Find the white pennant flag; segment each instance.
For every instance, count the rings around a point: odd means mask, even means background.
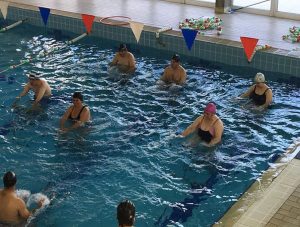
[[[8,6],[9,3],[8,2],[0,1],[0,9],[4,18],[5,19],[6,19]]]
[[[130,22],[130,26],[132,30],[137,41],[138,42],[139,42],[140,36],[142,32],[144,25],[143,23],[136,22],[130,21],[129,24]]]

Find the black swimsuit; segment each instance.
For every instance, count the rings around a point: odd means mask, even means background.
[[[266,101],[266,92],[271,88],[267,88],[262,95],[257,94],[255,93],[256,87],[255,85],[254,90],[250,95],[250,97],[249,95],[250,99],[252,99],[255,104],[259,106],[262,105],[264,105]]]
[[[212,141],[213,135],[208,131],[210,130],[206,131],[201,129],[201,124],[203,120],[202,118],[200,125],[200,127],[198,129],[198,136],[204,141],[208,143],[210,143],[211,139]],[[210,126],[213,127],[216,122],[216,121],[220,120],[218,118],[213,122],[214,123]]]
[[[74,106],[68,118],[69,119],[73,121],[79,121],[80,120],[80,116],[84,108],[88,106],[83,106],[80,111],[78,115],[76,115],[78,116],[73,118],[72,115],[72,113],[74,109]]]

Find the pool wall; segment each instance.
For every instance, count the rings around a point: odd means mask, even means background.
[[[273,48],[266,50],[257,51],[250,64],[246,59],[245,54],[241,43],[236,41],[224,40],[221,35],[220,38],[198,35],[191,50],[187,49],[184,39],[180,31],[171,30],[160,35],[159,43],[156,37],[155,33],[159,28],[149,26],[145,26],[138,44],[139,47],[148,47],[173,53],[178,53],[192,58],[196,61],[199,60],[242,68],[249,69],[277,74],[283,74],[281,79],[291,81],[296,80],[300,78],[300,50],[291,51]],[[55,29],[80,34],[86,31],[81,18],[81,14],[67,12],[56,10],[51,10],[46,28]],[[129,44],[136,44],[135,38],[129,26],[117,26],[105,25],[99,22],[99,17],[95,14],[96,18],[92,28],[92,36],[112,40]],[[21,20],[27,18],[27,23],[41,27],[45,27],[37,7],[23,4],[10,3],[8,10],[7,19],[13,21]]]

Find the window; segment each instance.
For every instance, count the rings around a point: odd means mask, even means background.
[[[234,4],[235,8],[244,7],[255,9],[268,10],[270,10],[271,5],[271,1],[253,0],[233,0],[233,6]]]
[[[300,0],[279,0],[278,3],[278,11],[281,12],[292,13],[296,14],[300,14]]]

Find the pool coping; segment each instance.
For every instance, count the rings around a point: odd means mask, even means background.
[[[267,224],[276,212],[281,206],[289,197],[293,191],[294,187],[290,187],[287,193],[280,191],[281,195],[280,201],[273,201],[273,204],[268,204],[269,200],[265,201],[267,196],[270,190],[274,191],[273,187],[276,187],[277,182],[280,177],[285,181],[288,180],[289,175],[283,172],[295,164],[293,162],[300,162],[299,160],[295,158],[300,152],[300,137],[294,141],[280,157],[276,160],[274,164],[269,167],[242,195],[212,227],[229,226],[240,226],[244,227],[249,226],[263,226]],[[296,188],[300,183],[300,176],[299,174],[298,182],[294,182]],[[248,218],[255,212],[255,219]],[[264,206],[267,206],[267,210],[266,207],[262,208],[261,203],[264,202]],[[254,210],[250,211],[250,210],[251,207],[259,208]]]
[[[191,50],[188,50],[181,32],[179,28],[173,28],[172,30],[161,33],[158,40],[155,33],[161,28],[145,24],[138,44],[133,36],[130,25],[118,26],[105,25],[98,21],[104,17],[94,15],[95,19],[91,36],[95,36],[100,38],[109,39],[120,42],[148,47],[173,53],[178,53],[188,57],[219,64],[242,68],[248,68],[256,71],[269,72],[270,75],[275,74],[283,74],[282,79],[293,83],[295,79],[300,78],[300,50],[288,50],[275,48],[261,49],[262,45],[258,45],[255,54],[250,63],[246,59],[243,47],[241,42],[225,39],[216,34],[212,35],[197,35]],[[81,13],[68,12],[56,9],[51,9],[51,14],[61,17],[65,17],[78,20],[76,22],[72,21],[61,26],[57,21],[48,23],[47,28],[59,29],[69,31],[77,34],[86,32],[81,21]],[[41,18],[37,13],[39,11],[37,6],[22,3],[16,3],[9,1],[9,7],[33,11],[35,12],[35,18],[40,17],[38,21],[29,20],[28,23],[38,26],[44,26]],[[14,15],[12,19],[26,19]],[[115,20],[109,20],[112,22],[119,22]]]

